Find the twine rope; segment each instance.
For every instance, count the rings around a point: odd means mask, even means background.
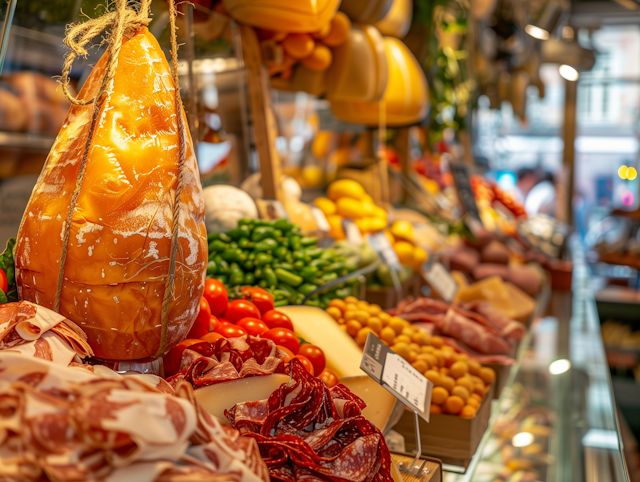
[[[70,27],[64,40],[70,51],[66,57],[60,82],[66,97],[72,104],[79,106],[93,106],[90,126],[75,186],[64,227],[63,247],[61,256],[54,310],[59,312],[72,218],[82,186],[91,145],[101,106],[109,85],[115,75],[118,58],[124,38],[131,38],[138,29],[149,24],[148,14],[151,0],[141,0],[139,11],[127,7],[127,0],[117,0],[116,10],[106,13],[100,17]],[[171,28],[172,77],[174,82],[176,111],[178,122],[179,154],[178,173],[173,210],[171,248],[169,272],[166,280],[161,315],[161,342],[155,357],[163,355],[167,345],[169,308],[175,282],[175,273],[179,232],[180,200],[182,190],[184,165],[186,158],[186,142],[188,135],[182,114],[182,106],[178,76],[178,63],[176,31],[176,13],[175,0],[169,0]],[[111,26],[111,31],[106,40],[109,45],[107,65],[98,93],[92,99],[79,99],[71,94],[69,87],[69,76],[73,62],[79,55],[86,56],[88,52],[85,47],[94,37]]]

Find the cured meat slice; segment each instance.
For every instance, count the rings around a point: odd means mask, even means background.
[[[523,337],[526,332],[526,328],[524,324],[518,321],[509,318],[495,309],[489,302],[482,300],[466,303],[465,308],[472,310],[482,315],[501,331],[503,335],[509,338],[520,339]]]
[[[326,481],[339,481],[348,480],[353,482],[378,481],[390,482],[392,478],[390,472],[390,454],[381,432],[361,415],[361,411],[365,406],[364,402],[342,385],[329,388],[320,380],[311,376],[297,359],[292,359],[288,365],[293,381],[282,385],[265,401],[239,403],[225,413],[231,425],[243,434],[254,438],[267,465],[272,480],[286,481],[303,480]]]
[[[507,355],[512,351],[512,346],[505,340],[499,336],[486,330],[483,326],[458,313],[455,309],[450,309],[442,322],[438,324],[439,331],[443,334],[451,336],[484,354],[496,354]]]

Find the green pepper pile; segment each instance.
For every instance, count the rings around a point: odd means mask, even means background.
[[[225,233],[213,233],[208,235],[209,251],[207,277],[216,278],[224,283],[231,295],[237,286],[259,286],[269,291],[274,297],[275,307],[291,304],[301,304],[306,296],[325,284],[356,270],[356,266],[337,254],[334,249],[324,249],[316,246],[318,239],[301,235],[300,229],[285,219],[278,219],[274,221],[241,219],[236,228]],[[355,279],[312,297],[304,304],[325,308],[333,298],[345,298],[353,293]]]

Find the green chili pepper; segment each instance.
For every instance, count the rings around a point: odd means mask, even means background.
[[[335,250],[330,248],[330,249],[323,250],[325,251],[321,254],[320,258],[324,260],[326,260],[333,261],[336,256]]]
[[[285,290],[276,288],[273,293],[276,298],[277,299],[281,299],[283,298],[288,299],[290,296],[292,294]]]
[[[254,270],[254,274],[257,279],[258,279],[262,278],[264,273],[262,268],[258,268]]]
[[[315,246],[317,244],[318,238],[316,237],[305,237],[301,238],[300,242],[303,247]]]
[[[249,249],[253,248],[254,244],[255,243],[251,242],[248,238],[240,238],[238,242],[238,247],[242,249]]]
[[[327,305],[331,302],[332,298],[327,296],[326,294],[322,294],[320,297],[320,300],[321,304],[326,305]]]
[[[298,292],[304,294],[305,296],[311,293],[317,289],[317,285],[316,285],[309,283],[304,283],[297,288]]]
[[[255,221],[249,218],[243,218],[238,221],[238,226],[246,225],[251,226],[253,226],[254,222]]]
[[[253,261],[256,259],[256,253],[254,252],[250,252],[247,257],[248,260]]]
[[[342,270],[346,268],[345,267],[344,263],[339,262],[337,263],[333,263],[323,269],[326,271],[331,272],[337,272]]]
[[[315,259],[310,262],[310,266],[315,267],[319,269],[323,269],[331,264],[329,261],[322,259]]]
[[[247,285],[251,286],[255,284],[255,277],[253,273],[249,272],[244,275],[243,283],[246,285]]]
[[[253,225],[254,223],[254,227],[272,227],[272,221],[261,219],[255,219]]]
[[[317,267],[310,266],[306,266],[301,269],[299,273],[306,282],[310,282],[311,279],[315,278],[316,275],[318,271]]]
[[[267,238],[256,243],[254,247],[254,251],[259,252],[274,250],[278,247],[278,243],[273,239],[269,238]]]
[[[293,250],[296,250],[301,249],[302,246],[300,241],[301,237],[297,235],[289,236],[289,240],[290,246]]]
[[[265,281],[267,280],[260,280],[259,284],[258,282],[258,286],[259,286],[266,289],[268,286],[267,282]]]
[[[310,306],[316,307],[320,307],[320,302],[317,300],[310,299],[306,301],[305,305]]]
[[[213,261],[216,262],[216,263],[219,275],[220,274],[227,274],[229,271],[229,267],[228,263],[224,260],[222,259],[221,255],[215,255]]]
[[[304,251],[300,249],[300,250],[293,251],[293,258],[296,260],[304,260],[305,256],[305,255]]]
[[[218,269],[217,265],[215,261],[212,260],[208,262],[207,267],[207,275],[214,275],[216,274]]]
[[[348,296],[352,295],[352,289],[347,287],[348,288],[345,288],[337,290],[336,295],[337,298],[343,299],[347,297]]]
[[[253,271],[255,262],[251,260],[247,259],[242,265],[242,268],[247,271]]]
[[[279,268],[275,270],[276,277],[281,281],[289,284],[295,287],[303,283],[303,278],[282,268]]]
[[[225,233],[219,233],[219,235],[218,239],[226,243],[228,243],[232,241],[230,237]]]
[[[274,301],[274,307],[280,307],[285,306],[289,304],[287,299],[284,299],[280,300]]]
[[[273,266],[274,269],[282,269],[292,271],[295,269],[292,263],[275,263]]]
[[[270,266],[268,265],[267,265],[263,268],[264,278],[269,286],[273,286],[277,285],[277,278],[274,272]]]
[[[207,242],[210,243],[215,240],[218,240],[220,235],[219,233],[209,233],[207,236]]]
[[[236,241],[243,237],[247,237],[251,236],[251,229],[246,225],[242,225],[232,230],[227,232],[227,235]]]
[[[236,249],[238,248],[238,244],[236,242],[232,242],[228,244],[228,249]]]
[[[273,222],[273,227],[280,230],[284,232],[291,231],[289,230],[293,229],[294,225],[290,223],[287,219],[281,218],[279,218]]]
[[[216,275],[215,278],[221,282],[226,285],[228,280],[228,276],[226,275]]]
[[[230,286],[234,286],[242,284],[244,279],[244,273],[236,263],[233,263],[230,268],[229,283]]]
[[[282,231],[278,229],[274,229],[274,237],[276,238],[283,237],[283,233]]]
[[[305,262],[301,260],[299,260],[294,262],[293,267],[296,270],[294,271],[298,271],[305,267]]]
[[[280,246],[274,250],[274,255],[277,259],[282,260],[283,260],[286,255],[288,251],[286,247],[282,245]]]
[[[242,262],[246,261],[246,254],[243,253],[241,249],[237,248],[230,248],[225,250],[222,254],[222,258],[226,261],[233,262]]]
[[[324,250],[321,248],[308,248],[304,250],[305,254],[311,258],[318,258],[322,254]]]
[[[280,245],[288,248],[289,246],[289,238],[287,237],[278,237],[277,240]]]
[[[259,227],[254,229],[251,238],[253,242],[258,242],[264,239],[271,238],[276,238],[275,233],[273,228],[269,226]]]
[[[288,298],[290,303],[294,302],[298,294],[298,293],[294,287],[290,285],[285,282],[282,282],[277,285],[278,290],[279,289],[284,291],[288,293]]]
[[[209,243],[208,248],[209,252],[221,252],[225,251],[228,247],[228,245],[220,240],[216,239]]]
[[[256,257],[255,264],[257,266],[264,266],[264,265],[273,263],[273,256],[269,254],[263,253],[258,253]]]
[[[334,272],[328,272],[321,276],[322,281],[325,283],[327,283],[334,280],[338,278],[337,274]]]
[[[293,263],[294,261],[294,259],[292,253],[289,251],[288,251],[284,259],[285,262],[289,263]]]

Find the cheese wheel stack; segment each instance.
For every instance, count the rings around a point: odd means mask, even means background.
[[[179,144],[174,85],[166,59],[156,39],[143,27],[129,40],[124,40],[117,62],[117,68],[101,106],[87,161],[83,184],[72,217],[59,313],[78,324],[84,330],[97,357],[110,360],[139,360],[156,355],[161,341],[161,308],[169,269],[173,204],[178,175]],[[16,277],[20,298],[52,309],[54,305],[66,221],[91,123],[92,105],[72,106],[47,160],[23,217],[16,246]],[[207,257],[204,201],[191,139],[187,134],[186,145],[187,151],[180,204],[180,224],[175,286],[170,303],[167,350],[185,337],[197,315],[204,286]],[[90,99],[96,95],[104,75],[107,60],[105,54],[93,70],[79,95],[79,99]]]

